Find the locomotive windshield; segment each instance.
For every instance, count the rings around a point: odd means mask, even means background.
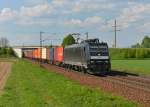
[[[91,59],[109,59],[109,56],[108,47],[107,43],[102,43],[104,42],[100,43],[99,40],[100,39],[87,39],[89,40],[85,40],[80,43],[88,43],[89,45],[89,52]]]
[[[109,55],[108,51],[108,47],[107,44],[103,44],[97,43],[99,44],[90,44],[89,50],[90,48],[90,53],[91,59],[105,59],[106,58],[107,59]]]

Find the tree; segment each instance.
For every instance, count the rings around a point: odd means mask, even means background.
[[[132,48],[141,48],[140,44],[138,43],[134,45],[132,45]]]
[[[146,36],[143,38],[143,39],[141,44],[137,43],[137,44],[130,46],[133,48],[150,48],[150,37]]]
[[[12,48],[8,48],[7,51],[7,55],[14,56],[15,56],[15,54]]]
[[[63,45],[64,47],[70,45],[75,44],[75,40],[73,36],[70,34],[69,35],[65,37],[62,43],[62,47]]]
[[[0,47],[5,48],[9,46],[9,42],[7,38],[3,37],[1,37],[0,40]]]
[[[150,38],[147,36],[145,36],[141,44],[141,47],[144,48],[150,48]]]

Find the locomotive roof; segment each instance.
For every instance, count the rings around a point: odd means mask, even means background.
[[[98,43],[102,45],[107,45],[107,43],[103,42],[99,42],[99,39],[95,38],[96,39],[91,39],[85,40],[78,44],[77,44],[70,45],[64,48],[67,48],[80,47],[86,44],[87,43],[91,44],[95,43],[93,44]]]
[[[69,48],[78,47],[82,45],[80,44],[74,44],[70,45],[64,48]]]

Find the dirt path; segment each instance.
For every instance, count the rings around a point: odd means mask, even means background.
[[[11,62],[0,62],[0,93],[1,93],[3,88],[4,88],[6,81],[10,73],[12,64]]]

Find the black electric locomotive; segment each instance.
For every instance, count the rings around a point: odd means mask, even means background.
[[[70,68],[71,68],[82,71],[94,74],[103,74],[108,72],[109,70],[110,72],[111,67],[109,54],[108,47],[107,43],[101,42],[99,42],[99,39],[88,39],[90,40],[85,40],[78,44],[71,45],[64,48],[64,65]]]

